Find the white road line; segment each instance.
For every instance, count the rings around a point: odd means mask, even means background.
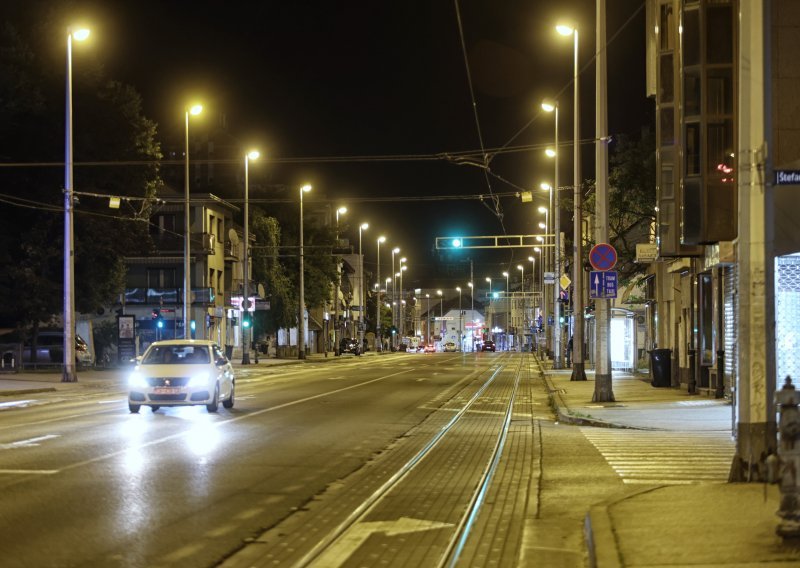
[[[61,470],[22,470],[0,469],[0,474],[19,475],[52,475],[57,473]]]
[[[52,439],[60,437],[60,435],[54,435],[53,434],[49,435],[41,436],[4,444],[0,444],[0,450],[5,450],[39,446],[41,442]]]

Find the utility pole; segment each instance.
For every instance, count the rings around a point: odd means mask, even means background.
[[[597,0],[596,6],[597,14],[596,21],[596,140],[595,144],[596,154],[596,223],[595,234],[597,243],[608,243],[609,239],[608,222],[608,165],[607,126],[607,61],[606,38],[606,0]],[[610,299],[599,298],[595,300],[596,328],[595,375],[595,387],[592,402],[610,402],[614,400],[609,338],[610,330]]]

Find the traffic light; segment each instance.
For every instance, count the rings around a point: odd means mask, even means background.
[[[251,324],[250,318],[249,314],[245,313],[242,317],[242,327],[245,328],[249,328]]]
[[[163,329],[164,325],[164,319],[160,312],[160,309],[157,308],[152,310],[152,318],[156,323],[157,328]]]

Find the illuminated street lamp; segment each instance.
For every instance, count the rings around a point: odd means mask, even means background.
[[[395,275],[395,278],[392,282],[391,302],[394,306],[396,299],[396,283],[395,260],[395,255],[399,253],[401,248],[396,247],[392,249],[392,275]],[[392,308],[391,315],[392,327],[396,327],[396,310]],[[395,347],[395,338],[392,336],[390,336],[391,344],[391,348],[394,349]],[[388,284],[387,286],[387,296],[388,294]]]
[[[303,219],[303,194],[312,190],[312,185],[306,184],[299,189],[300,205],[300,219],[299,242],[299,280],[300,286],[298,336],[298,359],[306,359],[305,346],[305,310],[304,287],[304,242]]]
[[[521,284],[520,288],[522,295],[522,315],[521,322],[525,322],[525,309],[526,301],[525,303],[524,280],[524,265],[517,265],[517,269],[521,271]]]
[[[486,277],[485,279],[489,284],[489,304],[491,307],[493,298],[492,295],[492,278],[490,277]],[[491,321],[492,325],[488,326],[489,328],[489,340],[493,340],[493,333],[492,328],[494,324],[494,321]]]
[[[377,260],[376,275],[377,285],[376,308],[376,319],[375,323],[376,329],[375,335],[376,351],[382,351],[382,347],[380,331],[381,326],[380,319],[380,246],[386,239],[384,235],[377,238]]]
[[[189,115],[199,115],[203,108],[199,103],[185,109],[185,167],[184,202],[184,292],[183,297],[184,335],[184,339],[190,338],[191,306],[191,283],[190,248],[191,229],[190,206],[190,181],[189,158]]]
[[[426,314],[426,345],[430,343],[432,337],[430,333],[430,294],[426,292],[425,296],[427,301]]]
[[[72,44],[73,38],[78,41],[86,40],[90,33],[88,29],[80,28],[74,30],[67,29],[66,95],[65,142],[64,222],[64,266],[63,317],[64,333],[62,382],[76,382],[75,323],[74,292],[74,252],[73,229],[73,207],[74,203],[73,182],[73,147],[72,124]]]
[[[364,311],[366,304],[364,297],[364,285],[363,266],[364,260],[362,252],[362,231],[369,229],[369,224],[365,222],[359,226],[359,300],[360,304],[359,309],[359,352],[363,351],[364,328]]]
[[[552,330],[553,369],[563,369],[563,358],[561,353],[560,304],[561,253],[560,240],[560,205],[558,200],[559,180],[559,159],[557,151],[554,157],[554,182],[550,194],[550,205],[554,236],[553,269],[555,281],[553,288],[553,313],[554,323]],[[557,102],[544,101],[541,106],[544,111],[554,113],[554,144],[557,149],[559,145],[558,125],[559,111]]]
[[[250,344],[250,334],[252,334],[252,323],[250,319],[249,312],[250,305],[248,285],[249,275],[249,161],[258,159],[260,154],[255,149],[245,154],[244,161],[245,168],[244,203],[244,233],[243,256],[243,295],[241,307],[242,338],[243,346],[242,364],[250,364],[249,350]]]
[[[470,328],[471,340],[471,350],[474,351],[475,336],[474,331],[474,287],[473,282],[469,281],[467,285],[470,289],[471,303],[471,311],[470,316],[472,324]]]
[[[573,275],[573,308],[574,324],[573,343],[576,347],[573,351],[573,360],[571,380],[586,380],[584,365],[584,327],[582,241],[582,204],[580,164],[580,125],[579,74],[578,62],[579,52],[579,35],[576,27],[560,25],[555,29],[562,35],[568,36],[572,35],[574,39],[574,61],[573,72],[574,104],[573,133],[574,166],[573,180],[574,202]]]
[[[339,337],[340,328],[339,319],[339,301],[341,270],[341,260],[337,258],[336,263],[337,274],[336,279],[334,306],[334,352],[335,356],[340,356]],[[339,241],[339,217],[347,212],[346,206],[342,206],[337,208],[335,217],[336,221],[335,228],[335,239],[336,247],[338,247]]]
[[[399,304],[399,336],[404,337],[404,323],[405,315],[404,304],[405,302],[403,288],[403,274],[409,267],[404,263],[407,261],[407,257],[402,257],[399,261],[399,276],[400,280],[399,289],[399,295],[400,299]]]

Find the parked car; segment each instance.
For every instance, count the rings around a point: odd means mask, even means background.
[[[425,346],[424,344],[423,351],[426,353],[431,353],[435,352],[435,345],[433,344],[426,344]]]
[[[170,340],[151,343],[129,376],[129,388],[128,401],[130,413],[138,413],[142,405],[149,405],[154,413],[162,406],[206,405],[208,412],[217,412],[220,401],[227,410],[234,406],[235,380],[232,365],[215,342],[205,340]]]
[[[488,351],[495,352],[496,350],[496,346],[494,341],[488,340],[482,344],[481,351]]]
[[[457,350],[457,346],[455,342],[449,341],[444,344],[443,349],[444,352],[456,352]]]
[[[361,349],[359,348],[359,344],[358,339],[354,338],[342,338],[340,341],[340,348],[339,350],[341,354],[347,353],[351,353],[355,355],[361,355]]]
[[[31,358],[32,341],[23,346],[22,359],[23,363],[37,363],[42,364],[46,363],[59,364],[63,364],[64,356],[63,350],[64,340],[64,333],[60,330],[43,330],[38,333],[35,359]],[[81,366],[92,366],[94,363],[94,357],[86,341],[76,333],[75,338],[75,351],[76,365]]]

